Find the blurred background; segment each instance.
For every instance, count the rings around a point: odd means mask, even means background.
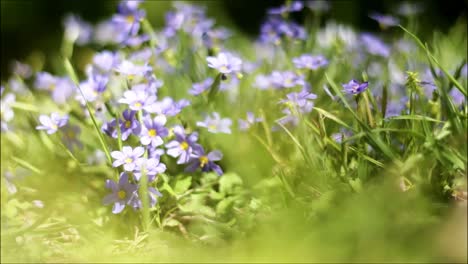
[[[1,79],[5,81],[10,73],[10,62],[14,59],[24,60],[31,52],[39,51],[48,54],[59,49],[63,30],[62,21],[64,16],[68,13],[77,13],[88,22],[96,22],[110,16],[115,12],[118,1],[62,0],[45,1],[31,0],[1,0]],[[235,0],[216,1],[196,1],[196,4],[208,6],[208,15],[216,19],[217,23],[236,29],[250,36],[255,37],[265,16],[267,8],[278,6],[285,2],[281,0],[257,1]],[[331,9],[326,18],[349,24],[366,31],[379,31],[378,24],[367,16],[371,12],[391,13],[401,1],[385,0],[381,1],[367,0],[333,0],[331,4]],[[468,0],[453,0],[449,1],[431,0],[410,1],[420,3],[424,6],[424,12],[420,17],[421,25],[427,25],[420,34],[430,34],[434,29],[446,31],[462,16],[466,16],[466,8]],[[148,0],[144,3],[148,17],[155,27],[161,27],[164,23],[164,13],[173,6],[171,1]],[[295,19],[301,19],[300,13]]]

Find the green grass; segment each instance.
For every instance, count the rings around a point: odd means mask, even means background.
[[[402,26],[393,30],[392,41],[403,38],[414,41],[414,52],[406,53],[393,51],[388,59],[372,57],[357,66],[352,63],[355,54],[346,51],[341,43],[322,49],[312,34],[305,43],[295,43],[287,39],[278,47],[273,63],[265,62],[253,73],[244,74],[235,96],[219,89],[222,77],[206,65],[207,49],[190,50],[195,45],[188,35],[180,33],[180,43],[160,55],[176,68],[175,73],[166,72],[158,65],[154,65],[156,76],[164,81],[158,97],[190,98],[193,104],[175,118],[169,120],[169,124],[183,123],[191,130],[200,131],[200,143],[208,150],[220,149],[224,156],[220,164],[226,173],[221,178],[212,173],[186,173],[169,157],[162,158],[168,169],[154,184],[163,194],[155,207],[136,211],[126,208],[122,214],[114,215],[101,202],[106,193],[105,179],[116,179],[117,170],[111,167],[110,151],[121,149],[122,144],[138,144],[136,137],[126,142],[111,139],[101,132],[94,103],[88,101],[83,108],[74,100],[63,106],[56,105],[47,93],[34,89],[34,80],[24,80],[30,91],[18,97],[14,105],[15,119],[8,124],[14,128],[1,134],[1,170],[2,174],[1,207],[1,262],[402,262],[466,262],[466,216],[467,104],[456,105],[449,91],[457,89],[466,96],[467,79],[460,70],[466,60],[466,28],[458,24],[446,35],[435,31],[433,41],[419,39],[416,34]],[[256,74],[268,74],[273,70],[294,70],[290,59],[304,53],[325,54],[331,62],[326,68],[309,73],[307,79],[317,97],[311,114],[297,114],[300,120],[295,128],[277,122],[283,115],[278,101],[293,90],[259,90],[252,87]],[[53,111],[70,112],[70,123],[80,126],[83,150],[67,150],[57,135],[50,136],[35,129],[39,115]],[[251,111],[265,119],[246,132],[238,131],[234,122],[232,134],[212,134],[195,126],[205,113],[215,111],[235,121]],[[65,60],[59,53],[47,58],[47,62],[62,61],[54,73],[68,74],[77,86],[85,73],[77,62],[88,56],[89,48],[75,47]],[[407,77],[403,93],[408,97],[407,111],[391,118],[384,115],[390,101],[398,101],[401,95],[391,88],[389,60]],[[225,45],[239,52],[245,60],[254,61],[257,52],[249,39],[236,33]],[[352,78],[369,80],[369,90],[356,96],[344,95],[340,84]],[[186,94],[193,82],[202,81],[206,76],[215,79],[210,91],[197,97]],[[426,97],[420,80],[425,68],[430,68],[437,87],[433,97]],[[127,87],[124,78],[114,77],[120,82],[108,88],[103,97],[117,99]],[[144,19],[143,30],[151,35],[149,46],[154,47],[159,42],[150,23]],[[104,108],[108,119],[123,111],[125,106],[106,104]],[[97,150],[103,151],[106,159],[102,164],[90,164],[87,159]],[[368,67],[373,62],[383,66],[381,77],[370,76]],[[7,189],[7,172],[13,172],[17,193],[11,194]],[[342,127],[353,133],[339,142],[332,138]],[[43,201],[44,208],[35,207],[34,200]],[[335,100],[323,90],[327,86]],[[438,69],[445,74],[436,75]],[[318,30],[312,25],[308,30]]]

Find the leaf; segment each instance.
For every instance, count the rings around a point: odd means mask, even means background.
[[[231,173],[227,173],[222,176],[219,181],[220,187],[220,193],[229,194],[230,194],[234,193],[235,187],[238,186],[242,185],[242,180],[237,174]]]
[[[192,177],[188,176],[184,178],[180,178],[176,179],[173,190],[174,190],[175,193],[179,195],[183,193],[188,190],[191,185],[192,181]]]
[[[163,226],[173,227],[175,226],[179,226],[181,224],[178,220],[171,218],[169,219],[167,219],[163,221]]]
[[[233,206],[235,197],[226,197],[228,198],[224,199],[217,204],[216,209],[216,213],[220,215],[223,215],[227,213]]]
[[[354,191],[358,193],[362,191],[362,183],[360,179],[358,178],[354,179],[350,179],[349,182],[350,185]]]

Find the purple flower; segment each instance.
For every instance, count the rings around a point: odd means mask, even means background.
[[[146,15],[144,10],[137,9],[137,6],[133,6],[136,8],[120,8],[119,11],[123,11],[123,13],[119,13],[114,15],[111,19],[113,26],[119,30],[115,33],[119,33],[114,37],[122,44],[126,44],[126,41],[131,37],[137,35],[140,28],[140,22]]]
[[[88,23],[84,22],[79,16],[73,15],[66,15],[65,21],[64,19],[65,35],[66,39],[71,42],[75,42],[80,45],[87,44],[91,40],[92,32],[92,26]]]
[[[146,145],[151,144],[154,148],[163,144],[163,140],[162,138],[168,136],[168,129],[164,126],[166,122],[166,117],[163,115],[158,115],[153,119],[148,115],[143,118],[143,125],[141,130],[140,139],[141,144]]]
[[[52,113],[50,117],[46,115],[41,115],[39,116],[39,120],[41,123],[41,125],[36,127],[37,130],[47,130],[47,133],[50,134],[57,132],[58,128],[62,127],[66,125],[68,121],[68,115],[62,116],[61,116],[57,113]]]
[[[264,90],[267,89],[272,86],[272,84],[270,76],[262,75],[264,74],[260,74],[256,76],[255,82],[254,86],[260,89],[260,90]]]
[[[317,99],[317,95],[316,95],[305,90],[303,90],[299,92],[293,92],[286,95],[288,99],[284,99],[279,102],[287,105],[289,109],[294,109],[299,113],[308,113],[312,110],[313,106],[313,102],[311,100]]]
[[[281,38],[286,37],[292,39],[306,39],[307,35],[304,28],[293,22],[288,22],[282,19],[275,17],[270,17],[261,27],[260,41],[264,43],[271,43],[277,45],[281,44]]]
[[[115,70],[121,74],[126,76],[129,80],[133,80],[136,77],[142,77],[146,75],[150,72],[152,71],[152,67],[145,64],[146,65],[136,65],[130,61],[126,60],[125,60],[119,64],[116,68]]]
[[[389,15],[385,15],[377,13],[371,13],[369,17],[378,22],[381,27],[384,28],[398,25],[399,23],[399,19]]]
[[[97,100],[100,94],[102,94],[105,90],[109,79],[108,77],[103,75],[95,74],[85,81],[80,83],[80,88],[83,94],[79,93],[74,97],[83,105],[85,105],[85,99],[89,102],[93,102]]]
[[[282,88],[289,88],[294,87],[298,85],[304,86],[305,82],[302,76],[298,75],[291,71],[283,71],[285,72],[273,71],[270,77],[270,80],[273,86],[279,89]]]
[[[238,72],[241,70],[242,60],[237,57],[236,57],[229,53],[221,52],[215,57],[210,56],[206,59],[210,68],[213,68],[224,74],[228,74],[232,72]]]
[[[137,11],[139,6],[143,1],[144,0],[134,0],[130,1],[124,0],[119,3],[117,9],[119,14],[126,15],[132,14]]]
[[[247,118],[246,120],[238,119],[239,129],[243,131],[247,130],[253,125],[256,123],[264,121],[263,120],[263,118],[256,118],[252,112],[247,112]]]
[[[212,78],[208,78],[203,81],[198,83],[194,83],[192,87],[188,92],[193,95],[198,95],[202,93],[210,88],[214,81]]]
[[[185,171],[189,172],[193,172],[200,168],[204,172],[214,171],[220,176],[224,173],[220,166],[213,162],[221,160],[223,156],[221,152],[216,150],[209,153],[205,154],[204,148],[200,146],[194,149],[189,161],[189,165],[186,167]]]
[[[73,94],[75,88],[72,82],[67,78],[61,78],[53,76],[50,74],[45,72],[41,72],[37,74],[35,85],[38,89],[47,90],[52,92],[52,99],[57,103],[61,104],[66,103],[68,98]]]
[[[231,131],[230,127],[232,123],[231,119],[227,118],[225,118],[221,119],[220,115],[216,112],[214,112],[213,114],[212,112],[212,117],[208,115],[206,116],[204,121],[200,122],[201,121],[197,122],[197,126],[207,128],[209,132],[214,133],[226,133],[230,135]]]
[[[177,164],[184,164],[188,162],[193,149],[200,146],[196,143],[198,139],[198,133],[194,132],[190,135],[186,135],[183,127],[179,126],[175,126],[173,130],[176,139],[166,144],[167,154],[175,158],[179,157]]]
[[[121,137],[123,141],[127,140],[128,137],[132,134],[138,135],[140,133],[141,129],[141,128],[140,124],[136,118],[136,113],[137,112],[126,109],[122,114],[123,118],[120,123]],[[113,132],[116,134],[117,137],[118,135],[118,131]]]
[[[165,151],[162,149],[154,147],[150,147],[152,146],[150,144],[148,147],[148,156],[149,158],[153,158],[160,159],[161,156],[165,154]]]
[[[268,10],[268,14],[279,15],[287,14],[288,13],[301,11],[303,8],[303,2],[301,1],[295,1],[291,3],[290,4],[281,6],[276,8],[272,8]]]
[[[361,93],[366,90],[368,86],[368,82],[366,82],[360,83],[353,79],[346,84],[342,84],[342,85],[344,89],[343,91],[348,94],[357,94]]]
[[[365,48],[370,54],[384,57],[388,57],[390,54],[390,49],[387,44],[386,44],[380,39],[370,34],[366,33],[365,33],[361,35],[361,41]]]
[[[113,163],[113,167],[117,167],[123,165],[124,165],[124,170],[127,171],[132,171],[135,169],[136,165],[136,161],[144,154],[145,150],[144,148],[140,146],[133,149],[129,146],[124,146],[121,151],[115,151],[111,152],[111,156],[116,160]]]
[[[314,56],[308,54],[304,54],[299,57],[295,58],[293,58],[293,62],[296,68],[302,69],[303,68],[314,70],[315,70],[328,64],[328,60],[323,56],[322,55]]]
[[[156,100],[156,96],[152,95],[149,95],[145,90],[141,89],[133,89],[124,92],[124,97],[118,100],[119,103],[128,104],[130,109],[135,111],[139,111],[143,109],[148,110],[146,109],[150,109]]]
[[[182,111],[182,109],[190,105],[190,101],[183,99],[178,101],[174,101],[171,97],[166,97],[159,101],[155,102],[151,107],[147,109],[148,112],[165,115],[168,116],[174,116],[178,114]]]
[[[118,64],[119,60],[118,55],[110,51],[101,51],[103,52],[96,53],[93,58],[93,66],[94,66],[102,73],[110,73],[114,67]]]
[[[129,182],[128,176],[124,171],[120,176],[118,184],[112,180],[108,179],[106,182],[106,188],[111,190],[112,193],[105,196],[103,200],[103,205],[108,205],[114,203],[112,211],[115,214],[121,213],[127,204],[135,208],[138,204],[138,186]]]
[[[455,104],[455,105],[459,105],[464,104],[462,103],[466,101],[466,97],[456,88],[452,88],[452,89],[449,94],[452,97]]]
[[[136,164],[136,168],[134,172],[134,176],[137,181],[140,181],[141,177],[144,173],[148,178],[148,182],[152,182],[156,177],[156,175],[160,174],[166,171],[166,165],[160,162],[159,158],[141,158],[137,160]]]

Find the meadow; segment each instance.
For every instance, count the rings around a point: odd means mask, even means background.
[[[424,7],[403,2],[392,14],[368,14],[382,29],[375,34],[323,19],[334,1],[288,1],[283,5],[269,10],[256,38],[251,38],[215,22],[197,2],[174,2],[162,28],[152,26],[145,10],[146,1],[121,1],[114,15],[93,25],[73,13],[65,18],[61,49],[54,55],[31,54],[26,61],[12,61],[12,74],[1,86],[1,262],[87,262],[319,262],[466,263],[467,259],[467,38],[466,17],[461,18],[448,32],[431,31],[430,37],[421,37],[420,30],[432,26],[419,24],[418,17],[424,15]],[[302,22],[294,18],[297,13],[305,14]]]

